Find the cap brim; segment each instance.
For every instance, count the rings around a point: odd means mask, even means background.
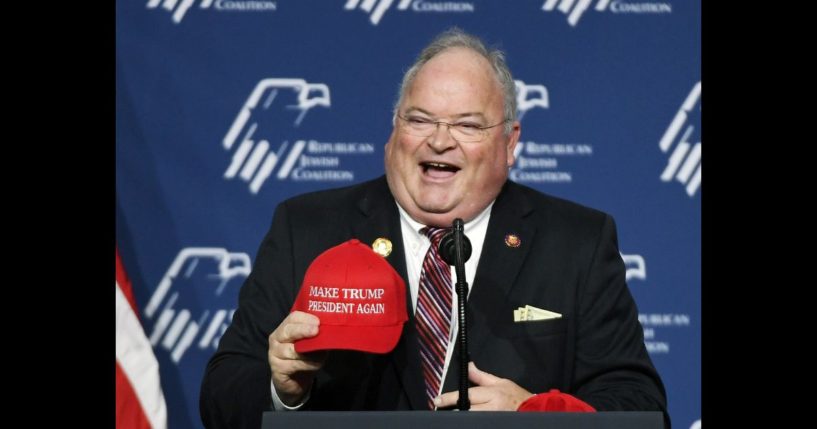
[[[390,326],[347,326],[321,325],[317,336],[296,341],[294,345],[296,352],[301,353],[322,350],[340,349],[347,350],[352,350],[383,354],[392,351],[396,345],[402,333],[403,323]]]

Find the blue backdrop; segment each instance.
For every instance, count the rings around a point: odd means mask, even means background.
[[[171,428],[199,428],[198,392],[205,365],[233,314],[239,288],[249,271],[276,204],[291,195],[360,182],[383,174],[383,146],[391,130],[391,110],[403,72],[432,37],[454,24],[505,50],[516,81],[522,127],[517,163],[511,172],[511,180],[608,212],[616,218],[629,286],[637,301],[648,350],[666,385],[671,417],[676,428],[700,427],[701,158],[700,1],[676,0],[471,0],[465,1],[393,0],[116,0],[116,112],[117,242],[133,285],[142,321],[159,361]]]

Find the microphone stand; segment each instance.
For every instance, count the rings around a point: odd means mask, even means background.
[[[469,356],[467,342],[467,300],[468,286],[465,274],[465,263],[471,255],[471,246],[469,240],[464,234],[464,223],[462,219],[458,218],[453,221],[452,232],[443,237],[440,244],[440,254],[448,264],[454,265],[457,279],[455,289],[458,296],[458,323],[459,329],[457,341],[459,349],[459,376],[459,395],[457,407],[460,411],[470,410],[470,402],[468,392],[469,387],[468,372],[468,364]],[[451,238],[453,234],[453,243]],[[453,244],[453,253],[451,248]]]

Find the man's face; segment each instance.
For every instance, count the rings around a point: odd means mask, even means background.
[[[458,217],[468,222],[485,209],[496,197],[507,178],[508,169],[514,162],[513,154],[520,132],[519,122],[515,122],[511,134],[504,136],[504,124],[483,131],[487,133],[481,142],[464,143],[454,140],[445,125],[440,125],[430,137],[420,137],[406,133],[404,120],[397,118],[385,151],[385,165],[388,184],[397,201],[413,219],[423,224],[447,227]],[[503,93],[488,61],[472,51],[462,48],[452,48],[436,56],[424,65],[417,74],[412,85],[407,89],[398,111],[399,116],[454,123],[465,123],[481,126],[494,125],[505,119]]]

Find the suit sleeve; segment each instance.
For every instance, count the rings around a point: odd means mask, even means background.
[[[276,209],[272,224],[259,249],[252,271],[240,290],[238,307],[230,325],[221,339],[217,350],[207,365],[202,383],[199,401],[201,418],[206,428],[257,428],[261,426],[262,412],[272,410],[272,401],[270,388],[271,370],[267,359],[268,337],[287,315],[294,300],[295,287],[293,280],[292,245],[287,209],[285,202]]]
[[[651,361],[644,345],[643,330],[638,320],[638,310],[625,282],[625,268],[619,252],[614,220],[609,216],[605,216],[585,278],[585,283],[579,291],[579,318],[574,379],[576,396],[600,411],[664,411],[666,428],[669,424],[664,387]]]

